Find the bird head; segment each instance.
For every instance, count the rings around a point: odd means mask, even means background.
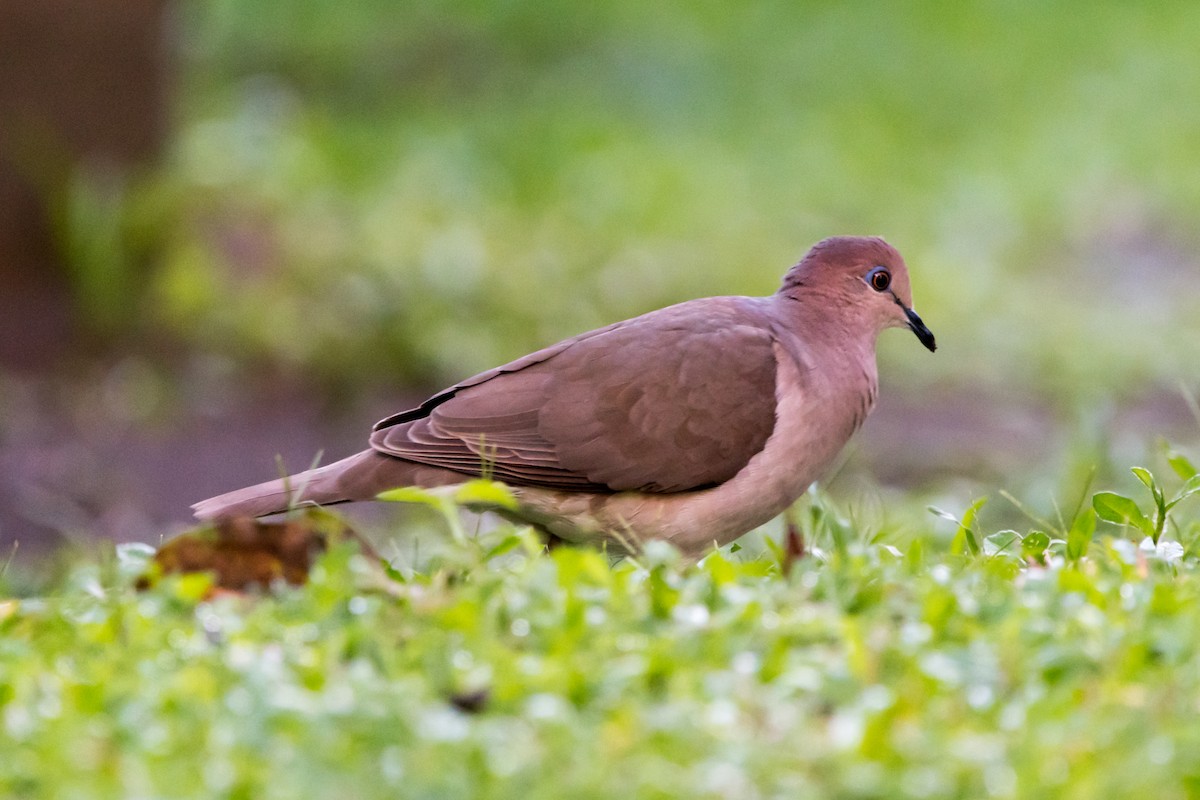
[[[890,327],[907,327],[930,352],[937,348],[934,335],[912,308],[911,287],[907,268],[899,252],[881,238],[841,236],[825,239],[812,247],[800,262],[785,275],[779,294],[801,302],[812,299],[827,307],[835,308],[848,324],[877,332]]]

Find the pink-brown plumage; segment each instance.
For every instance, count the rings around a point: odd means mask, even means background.
[[[465,380],[437,394],[418,407],[380,421],[370,437],[370,449],[334,464],[204,501],[194,507],[198,517],[258,516],[281,511],[298,502],[330,503],[369,499],[399,485],[443,486],[484,474],[514,485],[527,517],[560,536],[578,541],[662,537],[692,548],[711,541],[728,541],[793,502],[860,426],[876,399],[874,339],[886,327],[909,326],[931,350],[934,337],[912,311],[907,272],[899,253],[878,238],[841,237],[820,242],[786,275],[779,292],[767,298],[723,297],[692,300],[577,336]],[[880,269],[887,271],[887,288],[876,286]],[[705,508],[713,530],[701,530]]]

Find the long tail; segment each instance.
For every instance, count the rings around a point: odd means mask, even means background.
[[[259,517],[281,512],[302,503],[330,504],[371,499],[386,489],[418,483],[412,469],[419,466],[380,454],[372,450],[366,450],[325,466],[237,490],[201,501],[192,506],[194,514],[200,520],[221,519],[242,516]]]

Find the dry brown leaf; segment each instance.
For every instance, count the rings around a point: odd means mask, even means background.
[[[280,580],[292,585],[305,584],[314,559],[327,549],[330,536],[354,535],[348,526],[327,513],[316,516],[308,514],[275,524],[245,517],[221,521],[212,526],[185,533],[164,544],[154,556],[152,572],[141,577],[136,584],[139,589],[149,588],[161,574],[207,572],[214,574],[213,594],[222,591],[244,592],[252,588],[268,588]],[[370,555],[370,546],[360,540],[365,549]]]

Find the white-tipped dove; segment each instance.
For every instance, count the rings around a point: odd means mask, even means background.
[[[727,543],[783,512],[827,468],[873,408],[877,390],[875,339],[885,327],[908,327],[931,352],[936,338],[912,309],[909,277],[901,255],[880,238],[836,237],[819,242],[785,276],[778,292],[768,297],[715,297],[688,301],[574,337],[465,380],[432,396],[419,406],[376,423],[368,449],[330,465],[211,498],[193,506],[200,519],[269,515],[302,503],[328,504],[372,499],[385,490],[403,486],[442,487],[484,475],[509,483],[521,504],[519,516],[556,537],[573,542],[604,542],[626,549],[650,539],[667,539],[689,554]]]

